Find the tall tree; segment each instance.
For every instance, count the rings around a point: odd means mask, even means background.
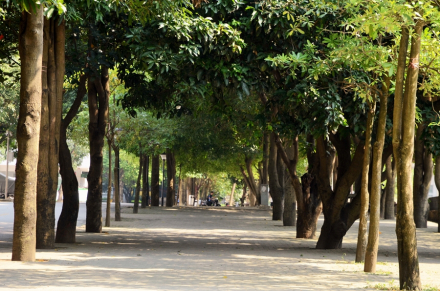
[[[86,86],[87,76],[83,74],[80,78],[75,101],[62,121],[60,131],[60,148],[59,152],[60,172],[62,179],[63,196],[64,195],[62,211],[58,220],[55,243],[75,243],[76,239],[76,229],[79,206],[79,195],[78,182],[72,163],[71,151],[69,149],[67,142],[67,129],[80,108],[81,102],[86,94]]]
[[[17,261],[35,261],[36,234],[35,230],[36,220],[36,194],[40,125],[42,83],[43,31],[44,22],[43,17],[43,6],[39,5],[32,13],[23,12],[20,24],[20,42],[19,47],[21,63],[20,102],[20,111],[17,129],[18,154],[17,158],[16,177],[14,201],[14,228],[13,237],[12,260]]]
[[[426,123],[423,123],[418,125],[415,137],[414,148],[414,170],[413,191],[414,213],[414,217],[416,228],[427,228],[427,222],[429,210],[428,197],[429,190],[433,173],[433,160],[431,152],[426,147],[422,136],[426,127]]]
[[[90,119],[89,124],[90,165],[88,176],[87,175],[88,184],[86,226],[86,232],[102,232],[102,186],[103,152],[105,132],[108,119],[108,110],[110,89],[109,86],[109,69],[103,65],[100,74],[90,75],[88,79],[88,95],[89,115]]]
[[[374,115],[376,106],[376,102],[375,97],[373,101],[367,100],[368,107],[367,118],[366,134],[365,141],[365,149],[364,153],[362,169],[361,188],[361,203],[357,245],[355,262],[363,262],[365,258],[365,252],[367,243],[368,215],[370,193],[368,188],[369,184],[369,171],[371,159],[371,136],[373,127],[374,119]]]
[[[175,192],[175,187],[176,169],[176,165],[175,156],[171,149],[166,149],[166,153],[167,173],[167,186],[166,203],[166,207],[170,207],[174,206]]]
[[[397,204],[396,231],[398,243],[399,277],[401,289],[407,289],[414,290],[421,289],[421,284],[418,259],[416,233],[413,212],[413,207],[411,174],[414,146],[415,108],[421,39],[424,23],[421,19],[416,22],[414,29],[414,35],[411,40],[410,62],[408,67],[406,81],[404,81],[404,77],[409,36],[408,28],[403,28],[400,44],[396,77],[393,123],[393,141],[394,155],[397,163],[396,167],[397,173]]]
[[[381,180],[383,165],[383,160],[382,158],[385,141],[387,114],[387,105],[391,81],[388,76],[383,76],[382,90],[376,90],[380,96],[380,103],[379,116],[377,125],[376,138],[373,148],[372,176],[371,187],[370,218],[370,224],[367,248],[365,255],[365,263],[364,270],[367,272],[375,272],[376,268],[378,248],[379,246],[379,232],[380,210],[381,184],[382,180]]]
[[[41,148],[39,158],[39,175],[43,176],[39,180],[39,184],[37,194],[37,248],[51,248],[54,246],[55,234],[55,203],[58,185],[58,171],[60,136],[60,130],[62,110],[62,104],[65,64],[65,27],[64,20],[60,20],[59,17],[54,16],[45,20],[44,29],[45,33],[44,40],[45,51],[47,55],[44,56],[45,62],[45,70],[43,71],[46,90],[44,96],[46,100],[47,107],[42,116],[44,123],[41,127],[44,131],[44,136],[41,136],[40,141]]]

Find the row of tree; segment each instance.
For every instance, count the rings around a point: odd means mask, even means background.
[[[152,173],[158,168],[158,154],[166,151],[169,177],[176,177],[176,163],[187,173],[194,172],[224,171],[241,180],[250,191],[252,205],[261,204],[260,185],[270,183],[274,219],[283,219],[284,225],[294,225],[298,208],[297,237],[314,238],[318,216],[323,212],[324,222],[316,248],[340,248],[347,230],[360,218],[357,260],[365,262],[365,271],[374,272],[377,258],[381,201],[388,218],[394,217],[394,177],[397,177],[397,233],[401,288],[420,289],[415,226],[426,227],[428,186],[432,175],[433,159],[439,161],[439,102],[437,96],[439,64],[437,59],[439,10],[433,1],[410,3],[403,1],[346,1],[335,3],[323,1],[271,1],[251,2],[220,1],[187,3],[183,1],[159,1],[157,6],[144,6],[138,1],[66,3],[67,12],[57,15],[64,6],[59,2],[45,2],[46,10],[30,1],[16,3],[26,10],[18,21],[15,5],[5,8],[9,23],[20,23],[19,42],[20,62],[20,111],[17,129],[18,158],[13,260],[30,260],[34,258],[32,227],[37,224],[37,247],[52,247],[54,239],[54,192],[58,151],[65,201],[58,228],[73,235],[76,224],[78,188],[74,178],[66,134],[81,105],[82,98],[87,97],[90,162],[86,232],[101,232],[101,218],[103,151],[105,137],[115,153],[115,180],[119,175],[119,148],[139,155],[139,180],[143,169],[149,169],[147,156],[152,155]],[[76,93],[67,112],[61,116],[64,70]],[[136,119],[119,127],[121,115],[110,108],[112,94],[114,106],[119,104]],[[168,179],[167,207],[174,204],[173,179]],[[13,44],[4,52],[7,58],[13,61],[15,48]],[[153,113],[164,121],[154,121],[142,111]],[[381,194],[381,183],[387,179],[387,194]],[[152,189],[158,185],[158,176],[152,174]],[[37,201],[38,219],[34,214],[33,201]],[[9,77],[11,69],[2,71],[2,76]],[[415,164],[414,180],[411,175],[413,160]],[[112,85],[112,69],[117,77]],[[371,226],[367,232],[368,212]],[[168,119],[181,116],[178,122]]]

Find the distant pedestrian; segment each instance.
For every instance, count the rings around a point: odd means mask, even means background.
[[[207,206],[212,206],[213,200],[214,198],[213,191],[211,191],[207,198]]]

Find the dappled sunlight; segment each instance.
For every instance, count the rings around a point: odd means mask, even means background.
[[[3,280],[5,288],[19,288],[26,289],[44,285],[45,291],[58,286],[85,288],[96,290],[143,290],[147,289],[190,290],[266,290],[270,289],[289,290],[361,290],[370,283],[375,284],[398,280],[397,256],[393,250],[396,244],[393,221],[381,224],[380,248],[376,275],[363,273],[363,264],[354,264],[357,225],[348,232],[342,250],[315,250],[317,236],[314,240],[295,239],[295,228],[280,227],[282,222],[272,221],[269,213],[258,210],[228,210],[182,209],[146,209],[145,214],[133,215],[124,211],[121,223],[112,221],[112,227],[103,229],[104,233],[85,233],[83,227],[79,227],[76,244],[56,244],[56,249],[36,251],[39,262],[29,263],[11,262],[10,248],[0,251],[1,266],[18,276],[14,279],[7,277]],[[418,232],[419,241],[422,237],[427,242],[421,243],[421,268],[423,281],[435,285],[438,279],[438,258],[440,251],[433,249],[429,259],[423,246],[435,245],[439,240],[428,230]]]

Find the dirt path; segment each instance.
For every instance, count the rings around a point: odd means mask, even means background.
[[[0,264],[3,275],[0,281],[0,290],[145,290],[373,290],[374,285],[386,287],[398,284],[398,271],[396,251],[395,225],[393,221],[381,221],[380,249],[378,270],[377,274],[364,274],[362,264],[354,264],[357,224],[348,233],[341,250],[314,250],[316,240],[295,239],[295,232],[293,227],[283,227],[281,221],[272,221],[270,212],[266,210],[248,209],[203,208],[141,209],[138,215],[131,214],[131,209],[124,207],[122,222],[112,222],[112,228],[104,228],[104,234],[85,234],[84,226],[78,227],[77,244],[58,245],[56,250],[38,250],[37,257],[40,262],[30,263],[10,262],[11,248],[0,248]],[[428,229],[418,231],[420,264],[424,286],[440,286],[440,234],[436,233],[436,224],[430,224]]]

